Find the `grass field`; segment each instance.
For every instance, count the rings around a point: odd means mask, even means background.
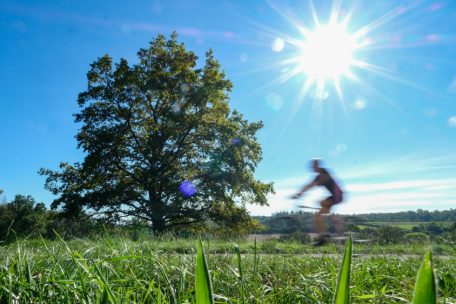
[[[429,222],[365,222],[366,225],[360,224],[358,225],[361,227],[383,226],[393,226],[401,228],[401,229],[410,230],[414,227],[416,227],[420,225],[427,225],[431,223]],[[442,227],[448,227],[452,225],[454,223],[450,222],[434,222],[437,224]]]
[[[53,241],[22,241],[2,247],[0,255],[0,303],[195,303],[195,272],[197,239],[166,239],[135,242],[125,239],[108,237],[95,240]],[[240,303],[242,290],[247,303],[331,303],[345,245],[330,245],[316,248],[292,242],[265,241],[257,243],[237,240],[241,252],[242,276],[239,271],[234,242],[223,240],[204,241],[216,303]],[[350,284],[353,303],[407,303],[411,300],[417,271],[428,246],[418,245],[409,247],[404,245],[384,246],[355,245]],[[439,303],[456,303],[456,258],[451,248],[442,247],[439,255],[434,255],[434,267],[437,275]]]

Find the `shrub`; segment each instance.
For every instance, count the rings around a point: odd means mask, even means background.
[[[392,226],[380,226],[374,233],[374,240],[379,244],[387,244],[398,243],[403,240],[404,232],[404,230],[398,227]]]
[[[406,242],[411,243],[417,243],[421,244],[426,243],[429,239],[428,235],[424,233],[420,232],[411,232],[413,233],[408,233],[403,236],[403,238]]]

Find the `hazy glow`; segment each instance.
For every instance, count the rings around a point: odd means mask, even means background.
[[[339,155],[347,150],[347,145],[342,143],[338,144],[337,144],[335,148],[328,152],[329,156],[334,157],[335,157]]]
[[[336,79],[341,76],[350,74],[350,67],[355,64],[354,53],[358,47],[356,38],[348,33],[342,24],[335,23],[320,27],[313,31],[306,34],[301,48],[302,56],[301,55],[300,69],[309,77],[317,81],[324,81],[328,79]]]
[[[366,106],[366,102],[364,100],[360,99],[359,99],[355,101],[354,105],[355,109],[360,110],[364,109]]]
[[[282,98],[279,94],[272,92],[270,92],[266,94],[265,98],[266,102],[273,110],[277,111],[281,109],[284,103],[284,102]]]
[[[456,116],[453,116],[449,118],[448,123],[450,127],[456,127]]]
[[[271,46],[272,50],[275,52],[281,52],[284,48],[285,44],[284,40],[280,38],[275,38]]]
[[[326,91],[322,89],[317,90],[317,88],[315,91],[311,93],[312,98],[316,99],[317,100],[326,100],[329,96],[329,92]]]
[[[450,84],[449,84],[447,88],[447,92],[451,94],[456,93],[456,78],[454,78]]]

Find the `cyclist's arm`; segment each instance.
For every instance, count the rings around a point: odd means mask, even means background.
[[[318,185],[319,185],[318,181],[316,180],[314,180],[314,181],[310,183],[303,187],[299,193],[299,195],[301,195],[305,192]]]
[[[320,180],[319,179],[320,175],[319,175],[310,183],[306,185],[296,194],[292,197],[296,198],[300,197],[303,193],[320,184]]]

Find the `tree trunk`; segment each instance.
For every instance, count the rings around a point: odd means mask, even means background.
[[[164,233],[165,231],[165,222],[163,218],[159,217],[152,219],[152,231],[154,235],[160,235]]]

